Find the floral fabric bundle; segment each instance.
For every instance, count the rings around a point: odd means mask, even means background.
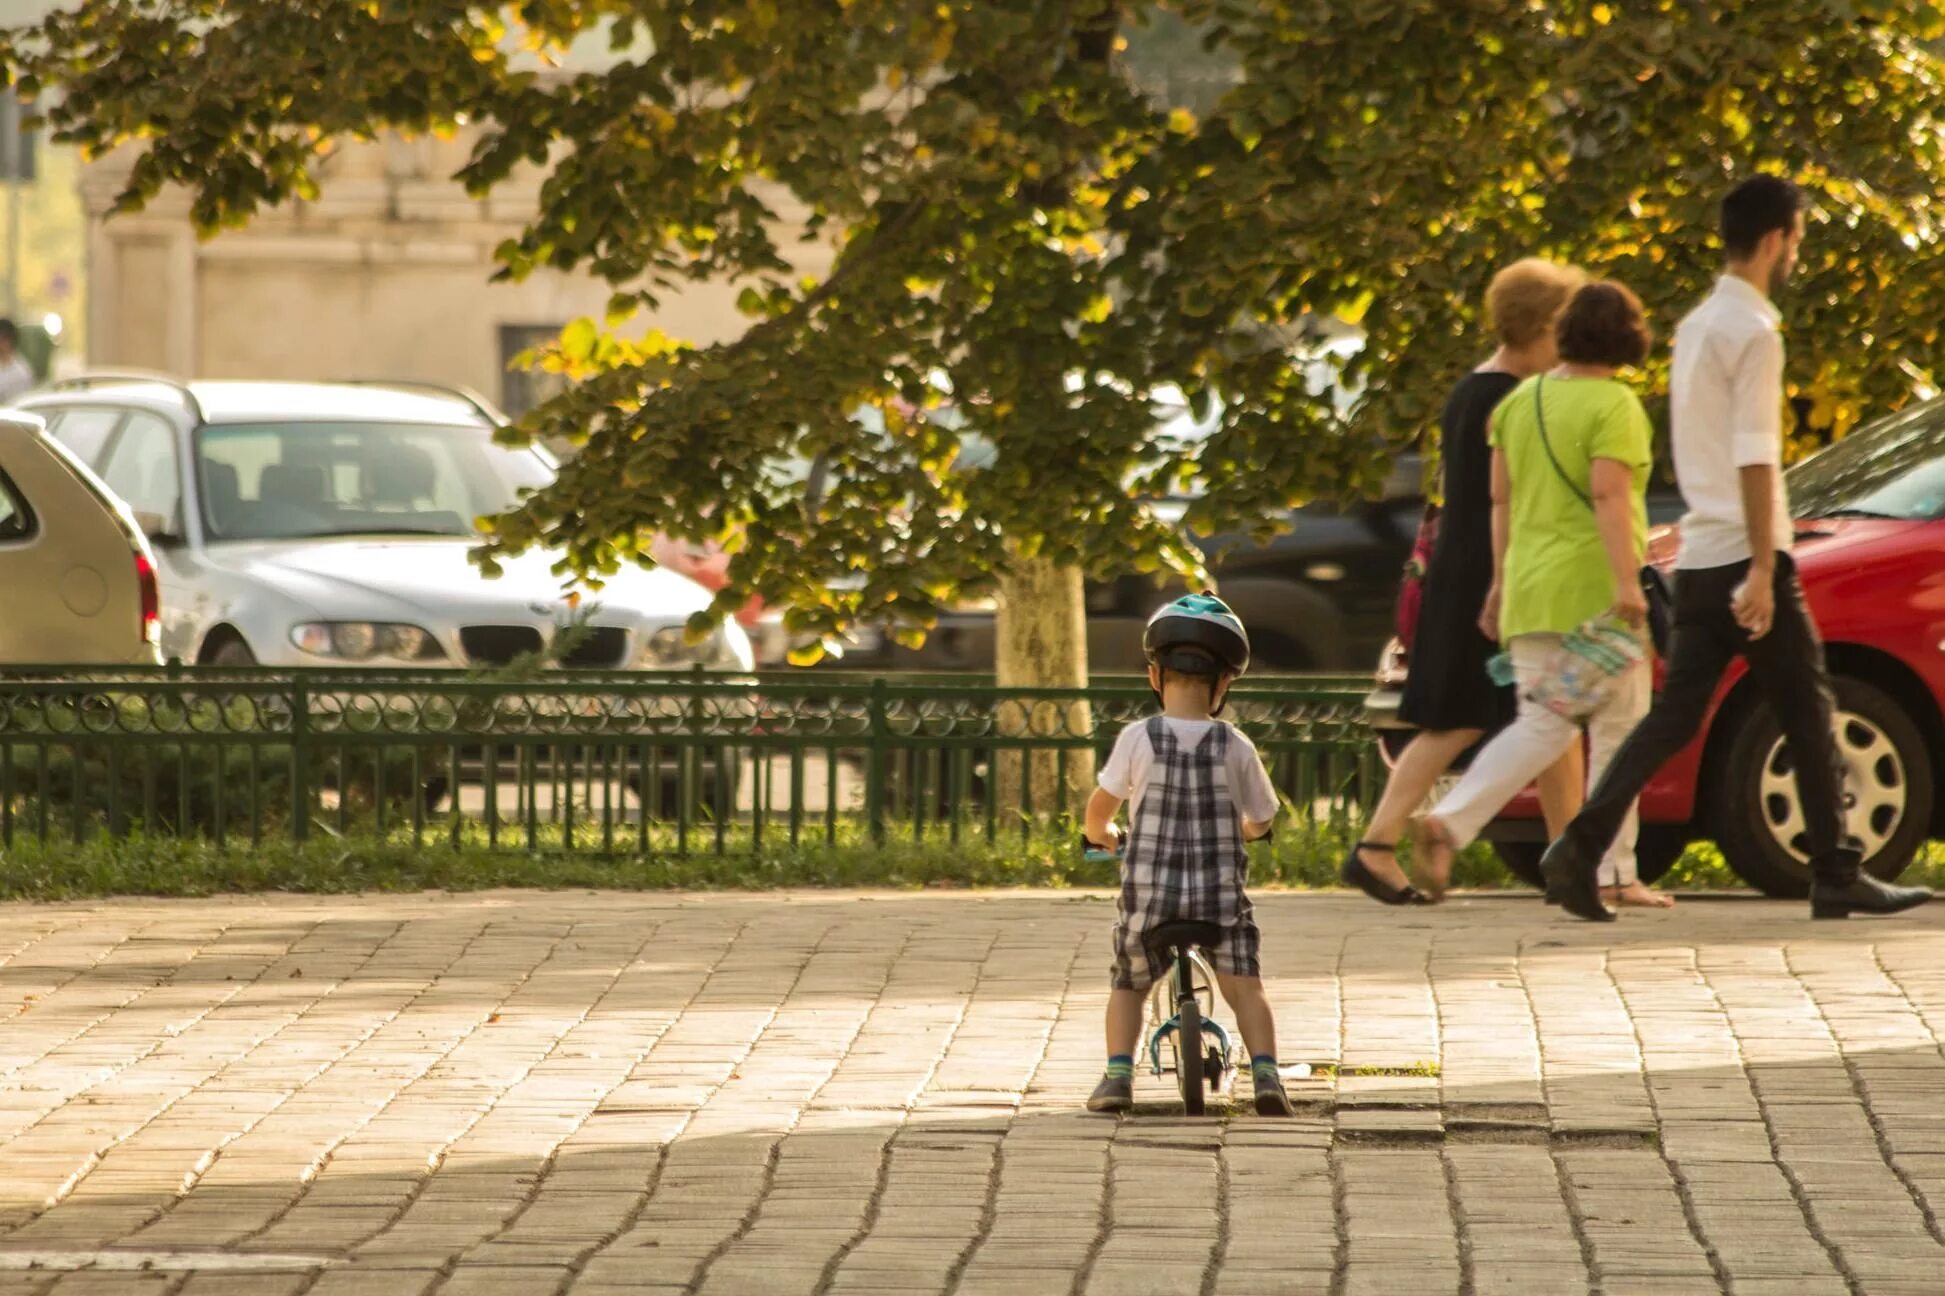
[[[1546,667],[1525,686],[1522,697],[1567,719],[1579,722],[1604,707],[1621,677],[1644,661],[1647,652],[1638,632],[1617,618],[1605,616],[1593,619],[1563,637]],[[1515,682],[1510,656],[1503,653],[1490,660],[1488,670],[1495,683],[1504,685]]]

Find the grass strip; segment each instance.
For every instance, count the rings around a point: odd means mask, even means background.
[[[646,855],[595,853],[599,835],[589,828],[566,841],[557,827],[541,834],[533,851],[520,844],[491,849],[468,832],[456,848],[439,839],[416,845],[406,830],[383,837],[319,837],[301,846],[274,840],[257,847],[154,835],[96,836],[79,842],[26,840],[0,853],[0,899],[51,900],[114,896],[201,896],[224,893],[281,892],[328,894],[500,888],[601,888],[631,890],[756,890],[793,887],[918,889],[1111,888],[1119,881],[1115,864],[1084,860],[1067,830],[950,843],[941,836],[893,832],[878,846],[860,829],[847,827],[834,842],[753,844],[742,827],[727,834],[725,853],[712,853],[713,834],[697,831],[691,853],[659,848]],[[1251,848],[1252,889],[1335,889],[1340,861],[1355,835],[1347,828],[1319,825]],[[1665,888],[1692,891],[1742,888],[1711,843],[1697,843],[1662,882]],[[1484,845],[1464,851],[1454,867],[1454,886],[1472,890],[1525,889]],[[1945,845],[1932,843],[1906,873],[1905,880],[1945,885]]]

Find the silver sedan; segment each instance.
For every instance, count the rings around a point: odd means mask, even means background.
[[[525,660],[601,669],[752,668],[750,641],[733,621],[701,643],[688,643],[683,626],[711,597],[700,585],[671,571],[625,569],[597,591],[577,588],[552,570],[559,555],[533,551],[488,580],[468,558],[479,541],[476,519],[504,511],[552,479],[556,466],[543,451],[498,445],[495,412],[465,395],[398,385],[210,382],[186,385],[147,377],[94,377],[56,386],[20,402],[131,506],[154,547],[160,574],[162,653],[187,662],[233,665],[491,668]]]

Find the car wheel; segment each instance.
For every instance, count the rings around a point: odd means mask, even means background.
[[[247,644],[241,638],[231,637],[225,639],[208,659],[208,664],[220,667],[246,668],[256,666],[258,662],[254,654]]]
[[[1641,881],[1651,885],[1660,881],[1682,857],[1690,840],[1690,831],[1687,825],[1645,824],[1640,827],[1636,845],[1637,872]],[[1495,853],[1508,870],[1521,881],[1537,889],[1543,888],[1544,882],[1539,862],[1546,848],[1546,842],[1492,842]]]
[[[1923,736],[1901,705],[1882,690],[1853,678],[1836,679],[1836,740],[1846,771],[1847,831],[1862,843],[1865,869],[1878,878],[1893,880],[1908,866],[1927,834],[1935,797],[1933,762]],[[1721,778],[1708,780],[1721,790],[1715,812],[1716,838],[1730,867],[1745,881],[1773,898],[1799,898],[1807,894],[1810,877],[1802,806],[1794,778],[1794,762],[1777,722],[1766,706],[1746,712],[1724,755]]]

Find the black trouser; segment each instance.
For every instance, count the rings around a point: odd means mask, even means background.
[[[1628,810],[1657,770],[1695,737],[1725,670],[1738,654],[1747,659],[1751,678],[1786,735],[1803,812],[1812,870],[1819,879],[1845,885],[1856,877],[1857,855],[1844,849],[1843,768],[1833,734],[1834,699],[1818,633],[1804,601],[1793,562],[1787,554],[1779,554],[1774,578],[1775,612],[1771,630],[1755,640],[1733,618],[1731,598],[1748,573],[1748,561],[1721,567],[1679,570],[1676,575],[1674,630],[1665,682],[1651,709],[1617,753],[1564,835],[1585,859],[1599,860],[1611,845]]]

